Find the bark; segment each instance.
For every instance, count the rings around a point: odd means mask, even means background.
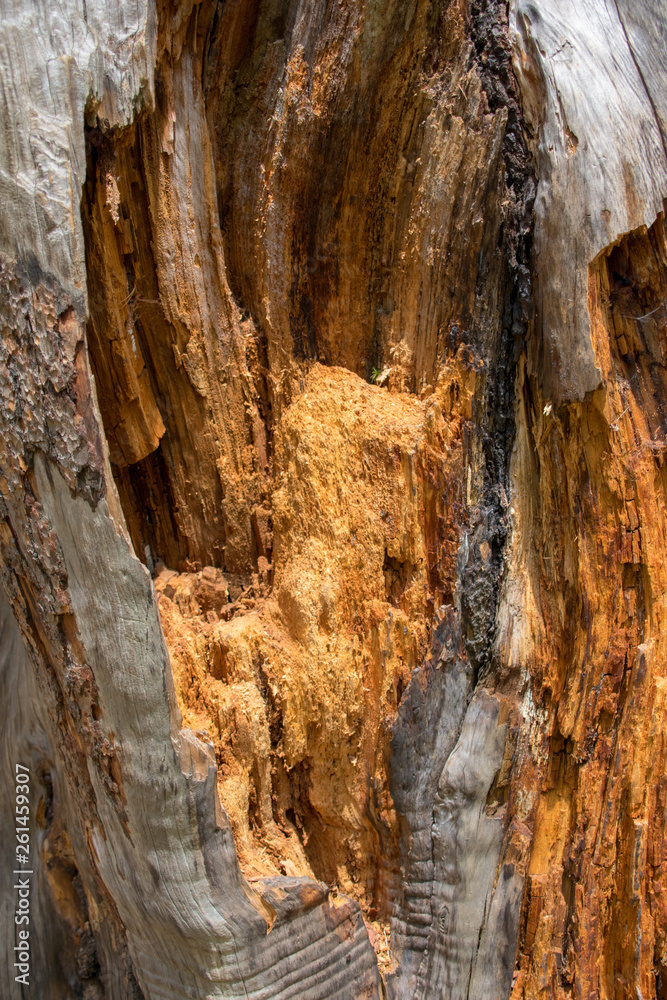
[[[2,996],[122,1000],[200,998],[466,1000],[667,997],[665,830],[667,775],[664,596],[667,253],[663,216],[667,185],[667,18],[659,1],[349,0],[271,0],[20,3],[2,4],[0,75],[5,110],[0,147],[0,492],[2,751]],[[16,980],[16,765],[29,770],[30,986]]]

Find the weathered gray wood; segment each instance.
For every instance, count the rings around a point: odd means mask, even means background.
[[[151,100],[156,42],[156,13],[153,1],[107,3],[102,0],[71,0],[58,5],[45,0],[34,3],[14,3],[4,0],[0,7],[0,87],[4,103],[0,138],[0,197],[3,208],[0,224],[0,247],[14,257],[35,262],[45,273],[55,275],[80,308],[85,308],[85,261],[79,202],[85,171],[84,125],[86,106],[111,127],[128,123],[146,100]]]
[[[653,224],[667,194],[667,160],[664,125],[667,114],[667,23],[660,0],[644,0],[640,3],[611,0],[538,0],[515,0],[510,5],[515,54],[514,61],[525,114],[532,127],[539,182],[535,206],[534,261],[538,331],[541,339],[541,356],[536,359],[546,394],[557,400],[581,398],[600,383],[591,344],[587,304],[589,263],[604,249],[630,230]]]

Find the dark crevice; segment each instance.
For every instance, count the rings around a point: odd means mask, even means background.
[[[186,538],[181,535],[174,517],[174,501],[171,493],[170,478],[162,448],[161,446],[139,462],[125,467],[111,466],[135,552],[142,561],[152,569],[161,560],[166,566],[187,569],[193,566]]]
[[[187,460],[192,439],[200,439],[208,421],[207,407],[190,374],[182,331],[173,327],[162,306],[156,265],[153,257],[154,235],[149,204],[149,182],[144,170],[152,160],[153,118],[146,114],[129,129],[108,135],[93,127],[86,130],[87,174],[82,199],[82,219],[85,239],[89,300],[88,349],[114,477],[136,555],[152,569],[160,561],[174,568],[189,570],[205,565],[223,566],[226,536],[222,490],[217,471],[202,471],[216,502],[202,498],[198,480],[193,482]],[[183,480],[190,479],[187,511],[182,508]]]
[[[383,566],[383,571],[385,579],[386,600],[395,607],[400,607],[402,597],[406,590],[412,583],[416,577],[418,568],[408,560],[401,561],[388,555],[386,548]]]
[[[141,124],[136,122],[128,136],[108,135],[95,128],[86,129],[87,172],[82,201],[82,217],[86,247],[89,291],[89,317],[87,335],[90,361],[96,384],[98,401],[109,448],[112,470],[135,552],[144,563],[154,563],[158,559],[177,567],[189,556],[187,541],[181,534],[174,517],[169,468],[166,463],[162,441],[155,442],[152,451],[133,462],[133,430],[142,421],[141,402],[132,395],[133,384],[126,374],[129,361],[124,354],[124,329],[115,330],[114,323],[125,314],[110,315],[108,283],[113,265],[106,262],[99,243],[106,238],[110,243],[108,259],[117,261],[125,276],[125,296],[123,300],[132,348],[141,352],[143,362],[138,380],[147,379],[161,418],[167,416],[156,379],[145,328],[147,321],[155,320],[155,308],[161,313],[156,277],[140,265],[138,240],[150,247],[152,236],[142,167]],[[131,190],[132,218],[128,213],[128,200],[121,199],[117,207],[118,225],[105,227],[105,212],[109,211],[109,195],[100,213],[98,187],[110,176],[122,184],[124,174]]]
[[[532,313],[531,259],[533,228],[533,208],[536,189],[535,172],[527,144],[517,85],[513,75],[506,0],[473,0],[470,10],[470,29],[473,46],[472,59],[479,75],[491,112],[506,111],[507,117],[502,147],[508,203],[502,229],[500,248],[505,260],[503,310],[498,343],[486,347],[487,377],[482,417],[479,422],[484,460],[482,497],[476,511],[471,511],[469,558],[462,572],[462,626],[466,649],[474,669],[475,680],[491,666],[497,604],[503,568],[503,554],[509,532],[508,499],[510,493],[509,466],[515,431],[515,386],[518,361],[525,346]]]

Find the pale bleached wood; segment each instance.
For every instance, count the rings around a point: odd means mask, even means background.
[[[631,3],[624,0],[541,0],[534,2],[519,1],[510,3],[515,65],[525,114],[532,127],[538,179],[535,207],[534,261],[538,337],[542,352],[537,363],[546,394],[557,400],[580,399],[600,383],[591,344],[587,304],[588,265],[605,248],[633,229],[653,224],[667,194],[667,160],[664,125],[667,114],[667,20],[660,0]]]

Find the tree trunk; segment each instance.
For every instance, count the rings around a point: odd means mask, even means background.
[[[0,470],[2,813],[0,820],[2,997],[53,1000],[334,1000],[667,999],[667,464],[667,239],[667,14],[660,0],[200,0],[3,1],[0,70],[4,110],[0,154]]]

